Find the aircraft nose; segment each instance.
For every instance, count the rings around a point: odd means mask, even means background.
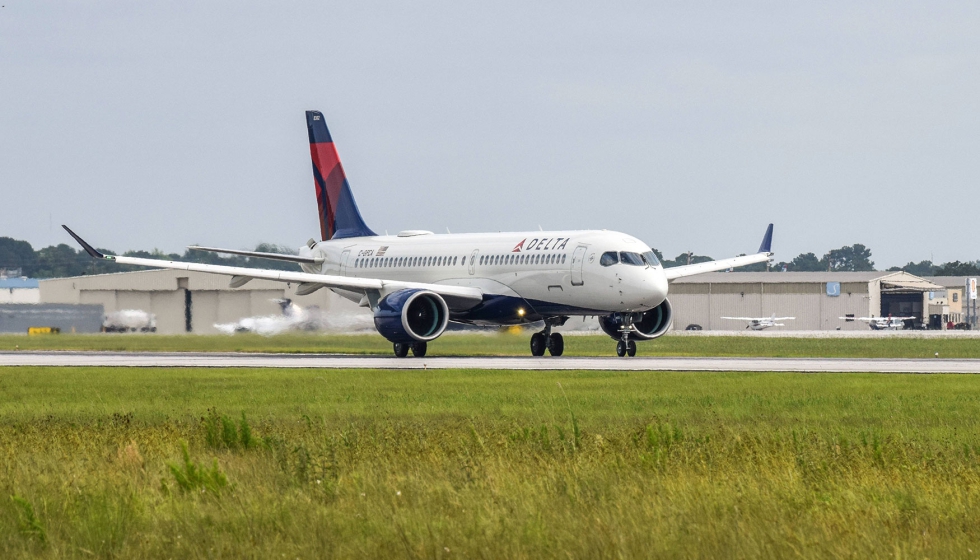
[[[644,295],[644,304],[654,308],[666,299],[668,291],[668,284],[667,279],[662,269],[650,269],[646,284],[647,288]]]

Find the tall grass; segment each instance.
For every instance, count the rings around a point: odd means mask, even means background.
[[[966,557],[980,540],[980,378],[969,376],[921,376],[555,372],[411,372],[17,368],[0,370],[0,491],[17,499],[0,500],[0,557],[545,557],[783,558],[788,557]]]

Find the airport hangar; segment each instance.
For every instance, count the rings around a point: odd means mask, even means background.
[[[961,277],[940,277],[925,279],[902,272],[718,272],[678,279],[671,282],[669,296],[674,312],[673,329],[681,330],[694,323],[708,330],[745,330],[744,322],[720,319],[724,316],[758,317],[791,316],[796,320],[785,322],[787,330],[867,330],[866,323],[841,321],[838,317],[915,316],[928,322],[930,316],[940,315],[940,326],[962,320],[962,305],[966,279]],[[216,333],[215,323],[233,323],[244,317],[277,315],[281,312],[276,299],[290,299],[302,307],[317,306],[343,330],[345,324],[358,331],[371,324],[369,311],[324,289],[302,296],[296,294],[297,284],[255,279],[238,288],[231,288],[227,276],[176,270],[149,270],[44,280],[40,280],[40,304],[100,304],[106,313],[124,309],[137,309],[156,314],[157,332],[171,334],[188,332]]]
[[[303,307],[316,306],[332,315],[347,318],[368,314],[367,310],[324,289],[302,296],[295,294],[298,284],[255,279],[238,288],[230,288],[230,276],[178,270],[149,270],[40,280],[40,300],[42,304],[78,304],[101,305],[106,313],[127,309],[142,310],[156,315],[157,333],[174,334],[189,332],[206,334],[219,333],[214,324],[234,323],[243,318],[258,316],[275,316],[283,314],[276,300],[289,299]],[[362,328],[366,320],[348,322],[353,326]],[[338,327],[345,323],[340,319]]]
[[[677,279],[671,282],[668,296],[673,306],[675,331],[692,324],[700,325],[706,330],[744,330],[746,323],[720,318],[724,316],[739,317],[768,317],[773,315],[796,318],[785,322],[786,330],[818,331],[837,330],[868,330],[868,324],[858,321],[848,322],[839,318],[848,316],[861,317],[913,316],[926,323],[932,318],[934,328],[944,328],[948,320],[959,324],[963,319],[963,296],[967,279],[962,277],[942,277],[922,278],[903,272],[726,272],[710,273]]]

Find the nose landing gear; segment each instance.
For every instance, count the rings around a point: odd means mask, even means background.
[[[530,348],[533,356],[543,356],[546,350],[553,356],[560,356],[563,354],[564,346],[563,336],[559,333],[551,333],[553,327],[562,325],[567,319],[567,317],[554,317],[545,320],[545,327],[543,331],[533,334],[530,341]]]
[[[620,357],[627,356],[632,357],[636,355],[636,345],[635,341],[630,339],[630,334],[633,329],[633,319],[634,317],[632,313],[623,313],[623,321],[620,332],[622,338],[617,343],[616,353]]]

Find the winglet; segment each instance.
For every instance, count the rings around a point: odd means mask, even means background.
[[[65,225],[61,225],[89,255],[95,258],[105,259],[110,257],[108,257],[94,248],[82,239],[69,228]]]
[[[773,230],[773,225],[774,224],[770,223],[767,229],[762,242],[759,249],[758,253],[772,253],[771,249]]]

